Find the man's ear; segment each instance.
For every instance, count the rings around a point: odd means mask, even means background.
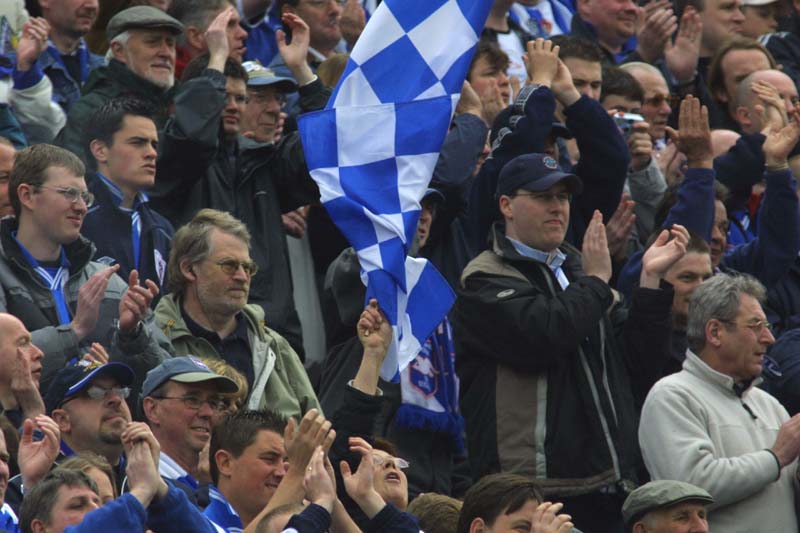
[[[202,50],[207,48],[204,33],[197,28],[193,26],[188,26],[185,31],[185,39],[187,44],[191,47],[198,50]]]
[[[511,204],[512,197],[505,195],[501,195],[498,201],[499,208],[502,215],[507,219],[513,219],[513,210]]]
[[[722,343],[721,336],[722,330],[724,326],[719,320],[713,319],[706,322],[705,332],[706,342],[710,344],[715,347],[719,347]]]
[[[157,407],[159,402],[155,399],[149,396],[143,398],[142,403],[142,411],[147,421],[152,425],[157,425],[159,422],[159,415]]]
[[[469,533],[482,533],[486,531],[486,527],[485,523],[482,518],[474,518],[470,525]]]
[[[220,449],[215,454],[213,459],[216,463],[217,468],[220,476],[229,477],[231,476],[233,456],[228,451]]]
[[[21,183],[17,188],[17,194],[20,204],[20,206],[32,210],[33,204],[33,195],[35,192],[35,187],[27,183]]]
[[[127,60],[126,55],[124,51],[124,46],[121,42],[115,41],[110,42],[110,47],[113,57],[124,64],[127,64]]]
[[[734,117],[736,121],[742,125],[748,125],[752,124],[752,119],[750,111],[748,107],[744,106],[738,106],[735,110]]]
[[[180,270],[185,279],[192,281],[196,281],[197,277],[193,269],[194,265],[187,260],[182,260],[179,265]]]
[[[105,163],[107,162],[107,156],[108,148],[104,141],[97,139],[95,139],[90,142],[89,147],[92,155],[99,164],[100,162]]]
[[[634,524],[632,528],[632,533],[646,533],[647,531],[646,527],[643,522],[639,521]]]
[[[69,413],[63,409],[59,408],[53,410],[50,416],[57,424],[61,433],[63,434],[71,432],[71,422]]]
[[[36,518],[31,521],[30,528],[33,533],[43,533],[46,531],[45,524],[40,519]]]

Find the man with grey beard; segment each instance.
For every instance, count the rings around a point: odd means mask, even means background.
[[[120,12],[109,21],[106,32],[110,42],[111,58],[108,65],[93,71],[83,89],[83,95],[72,107],[67,118],[67,123],[56,138],[54,143],[71,151],[87,163],[87,140],[82,137],[89,118],[94,111],[107,101],[125,94],[133,94],[146,101],[159,112],[155,119],[157,126],[162,127],[168,115],[168,105],[172,102],[176,48],[176,39],[183,31],[184,27],[180,22],[158,9],[148,6],[135,6]]]

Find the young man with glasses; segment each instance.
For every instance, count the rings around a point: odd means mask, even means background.
[[[154,280],[161,289],[164,285],[169,248],[174,231],[169,221],[151,208],[145,191],[153,186],[155,181],[158,135],[153,118],[155,111],[145,101],[130,97],[119,97],[105,103],[93,113],[87,127],[87,149],[96,172],[87,180],[89,191],[95,195],[95,203],[88,210],[82,229],[82,235],[93,242],[97,249],[96,261],[120,266],[119,274],[127,279],[133,270],[137,270],[141,278]]]
[[[44,398],[47,415],[51,417],[58,426],[61,436],[60,451],[55,464],[78,453],[91,452],[104,457],[114,470],[117,492],[121,493],[125,474],[126,464],[121,436],[133,419],[127,402],[135,378],[133,370],[127,365],[120,363],[108,363],[101,365],[83,360],[78,364],[67,366],[57,373]],[[16,476],[9,481],[7,500],[11,506],[18,510],[23,498],[22,476]]]
[[[161,448],[159,466],[160,475],[170,484],[183,490],[194,504],[198,504],[196,492],[200,485],[199,476],[200,453],[210,440],[212,428],[227,406],[221,394],[235,392],[239,389],[232,379],[214,373],[196,356],[170,358],[147,373],[142,389],[142,412]]]
[[[137,272],[132,271],[127,283],[115,274],[119,267],[111,267],[92,261],[95,247],[79,233],[93,198],[84,181],[84,167],[78,158],[66,150],[40,143],[17,153],[9,184],[9,196],[16,218],[5,218],[0,225],[0,310],[16,315],[32,334],[34,344],[45,353],[40,386],[43,394],[56,372],[69,361],[82,356],[85,348],[96,342],[108,348],[111,360],[123,361],[142,375],[168,355],[158,344],[157,337],[163,339],[150,326],[149,304],[158,293],[156,284],[148,280],[139,285]]]
[[[156,323],[170,339],[177,354],[223,359],[246,376],[251,393],[246,406],[252,409],[268,408],[286,417],[300,417],[311,408],[318,408],[319,404],[300,360],[284,338],[265,325],[263,307],[247,303],[252,280],[259,267],[250,257],[250,235],[243,223],[227,213],[204,208],[189,223],[176,232],[169,260],[167,284],[171,293],[161,299],[156,309]]]
[[[705,489],[714,498],[715,508],[708,520],[709,531],[798,531],[798,523],[794,505],[795,500],[797,459],[800,454],[800,414],[791,418],[784,407],[771,395],[757,387],[764,367],[766,351],[775,341],[763,310],[766,289],[752,276],[717,274],[695,290],[689,304],[687,333],[689,349],[681,371],[661,380],[653,386],[644,404],[638,433],[644,461],[652,478],[684,481]]]

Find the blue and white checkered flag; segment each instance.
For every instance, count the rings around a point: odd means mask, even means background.
[[[351,54],[347,66],[325,110],[300,116],[299,127],[309,170],[320,188],[321,199],[334,221],[357,252],[367,283],[367,299],[376,297],[394,329],[394,343],[380,373],[384,379],[392,379],[415,358],[421,346],[450,309],[455,296],[444,278],[426,260],[406,257],[413,242],[420,213],[420,202],[432,175],[492,0],[385,0],[377,7]]]

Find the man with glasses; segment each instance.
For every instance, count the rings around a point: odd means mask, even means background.
[[[715,508],[708,521],[710,531],[799,531],[794,508],[797,462],[800,451],[800,414],[791,418],[776,399],[757,387],[764,364],[764,355],[775,340],[763,309],[765,289],[757,280],[747,275],[731,276],[719,273],[696,289],[690,300],[687,333],[689,348],[681,372],[664,378],[654,385],[644,404],[639,431],[639,439],[645,463],[652,478],[684,481],[705,489],[714,498]]]
[[[272,70],[265,68],[257,61],[247,61],[243,65],[248,74],[247,86],[248,102],[242,118],[242,130],[244,135],[260,143],[277,143],[281,140],[284,122],[283,109],[286,102],[286,95],[297,91],[297,84],[290,78],[278,76]]]
[[[156,309],[156,322],[170,339],[177,354],[223,359],[245,375],[251,392],[247,404],[250,409],[269,409],[287,417],[302,417],[309,409],[320,407],[301,362],[286,340],[266,325],[262,306],[247,304],[252,278],[259,269],[249,253],[250,235],[244,224],[229,214],[204,208],[189,223],[176,232],[169,260],[167,283],[170,293],[161,299]]]
[[[170,484],[183,490],[193,502],[198,503],[195,494],[200,485],[198,480],[200,453],[210,440],[212,427],[227,406],[221,394],[235,392],[239,389],[233,379],[213,373],[198,357],[186,356],[169,359],[148,372],[142,388],[142,412],[161,448],[159,466],[160,475]]]
[[[16,218],[5,218],[0,225],[0,310],[17,316],[32,334],[33,343],[45,353],[40,386],[43,395],[56,373],[70,361],[83,355],[83,350],[96,341],[106,347],[112,360],[125,362],[141,375],[164,359],[168,354],[158,345],[157,338],[164,339],[152,329],[149,304],[159,291],[155,283],[149,280],[140,285],[136,271],[132,271],[127,283],[115,274],[120,267],[111,267],[92,261],[94,246],[80,234],[84,218],[94,199],[84,182],[84,166],[76,156],[66,150],[41,143],[17,153],[9,184],[9,196]]]
[[[108,363],[101,365],[83,360],[78,364],[67,366],[57,373],[44,398],[47,415],[51,417],[59,427],[61,438],[60,451],[55,461],[55,465],[76,454],[90,451],[105,458],[114,470],[117,493],[121,493],[125,474],[126,463],[121,436],[132,420],[131,413],[126,402],[135,378],[133,370],[123,363]],[[18,510],[23,498],[22,476],[18,475],[10,480],[6,500]]]
[[[250,288],[249,302],[261,305],[264,310],[267,325],[288,340],[296,352],[302,355],[302,331],[293,300],[293,289],[284,229],[280,215],[319,199],[319,190],[309,175],[298,132],[286,136],[278,142],[260,142],[243,136],[242,118],[246,111],[248,74],[239,62],[229,57],[227,39],[207,39],[210,54],[199,56],[187,65],[180,94],[176,98],[176,109],[160,139],[157,174],[154,187],[149,193],[153,207],[176,227],[187,224],[200,209],[211,208],[231,213],[245,224],[254,239],[253,258],[260,268]],[[287,15],[287,24],[292,26],[292,44],[282,44],[281,51],[295,74],[305,110],[322,109],[330,93],[311,72],[306,62],[308,43],[308,28],[297,16]]]
[[[688,235],[680,225],[661,233],[642,261],[647,264],[628,310],[608,284],[612,274],[611,260],[601,213],[595,211],[584,236],[582,254],[565,242],[572,194],[580,194],[584,184],[578,176],[560,171],[554,157],[533,153],[512,158],[500,172],[496,193],[503,220],[492,227],[491,247],[468,264],[463,273],[452,317],[456,347],[456,370],[460,379],[459,404],[466,423],[467,445],[473,480],[499,470],[538,478],[550,501],[562,501],[577,527],[599,532],[622,530],[621,508],[627,492],[637,483],[638,450],[635,445],[636,408],[669,356],[671,289],[659,285],[669,267],[683,256]]]

